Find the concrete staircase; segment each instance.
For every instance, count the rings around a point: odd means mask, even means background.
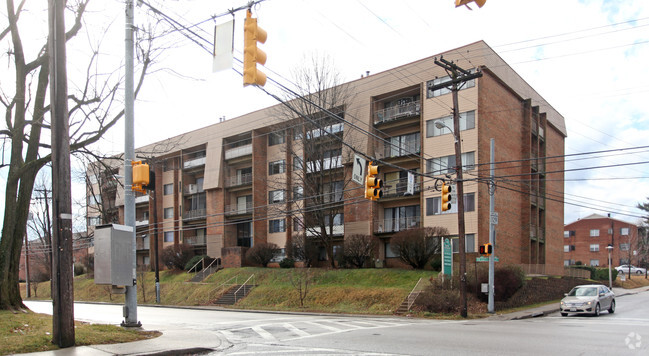
[[[246,284],[240,285],[242,284],[236,284],[232,287],[213,304],[220,305],[233,305],[237,302],[245,297],[254,287],[254,285]]]
[[[223,268],[219,265],[215,265],[217,266],[211,266],[200,271],[195,274],[190,280],[192,282],[200,282],[202,281],[210,275]]]
[[[421,292],[411,292],[404,300],[394,313],[400,315],[406,314],[411,311],[410,310],[410,306],[413,304],[417,297]]]

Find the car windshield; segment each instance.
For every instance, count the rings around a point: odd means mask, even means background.
[[[593,287],[583,287],[579,288],[574,288],[570,291],[569,296],[596,296],[597,294],[597,288]]]

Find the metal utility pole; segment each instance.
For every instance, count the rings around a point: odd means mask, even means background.
[[[453,103],[453,118],[455,141],[456,181],[457,191],[458,221],[458,242],[460,266],[459,268],[460,280],[460,315],[465,318],[468,316],[467,305],[466,247],[465,240],[464,204],[463,197],[463,171],[461,159],[461,146],[458,95],[459,86],[468,81],[482,76],[481,72],[472,73],[459,67],[454,63],[441,58],[439,61],[435,59],[435,64],[445,69],[452,80],[428,87],[428,90],[434,90],[451,87]]]
[[[488,186],[490,199],[490,208],[489,231],[489,242],[492,247],[492,252],[489,258],[488,285],[488,313],[495,313],[494,297],[495,285],[494,271],[495,267],[495,225],[497,222],[497,216],[495,212],[495,201],[494,197],[495,193],[494,169],[495,151],[495,141],[492,137],[490,140],[490,181]]]
[[[53,342],[62,348],[73,346],[75,342],[74,317],[73,311],[74,293],[73,287],[72,220],[70,152],[68,111],[67,100],[66,45],[64,14],[66,0],[50,0],[48,13],[49,21],[49,39],[48,44],[50,75],[50,96],[52,131],[51,137],[52,157],[53,215],[54,216],[52,250],[52,279],[51,286],[53,306],[53,315],[52,319],[53,331]]]
[[[132,228],[132,286],[126,286],[125,303],[123,314],[125,319],[120,325],[128,327],[138,327],[142,325],[137,319],[137,285],[136,281],[137,273],[135,225],[135,199],[132,187],[133,180],[132,173],[132,162],[134,158],[134,38],[133,34],[134,28],[134,11],[133,0],[126,0],[125,21],[125,132],[125,151],[124,155],[125,183],[124,187],[125,193],[124,224]]]
[[[26,231],[25,233],[25,243],[24,241],[25,247],[25,274],[26,290],[26,294],[27,298],[31,298],[30,283],[29,262],[29,250],[28,235]]]

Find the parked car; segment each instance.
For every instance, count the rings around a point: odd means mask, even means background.
[[[599,315],[602,310],[606,310],[611,314],[615,312],[616,303],[614,294],[607,286],[594,284],[592,285],[582,285],[574,287],[561,301],[560,306],[560,311],[562,316],[566,316],[570,313]]]
[[[646,269],[644,268],[636,267],[632,265],[631,266],[627,265],[622,265],[614,268],[619,272],[617,273],[623,273],[628,274],[630,269],[630,273],[640,274],[644,274],[646,273]]]

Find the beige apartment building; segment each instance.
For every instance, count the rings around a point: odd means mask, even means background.
[[[331,236],[334,242],[332,250],[321,249],[319,256],[324,264],[343,250],[345,239],[355,234],[370,235],[377,243],[374,259],[383,266],[401,266],[390,246],[390,239],[397,232],[418,227],[443,226],[456,236],[458,229],[456,203],[450,211],[441,212],[439,185],[441,178],[453,182],[455,177],[454,136],[451,132],[453,102],[449,89],[429,90],[429,86],[448,80],[447,73],[433,62],[435,57],[452,61],[464,69],[482,72],[482,77],[467,82],[459,91],[462,161],[464,172],[466,247],[470,259],[475,257],[479,245],[489,241],[489,141],[494,138],[496,169],[495,211],[499,214],[495,244],[500,263],[563,266],[563,159],[566,130],[563,117],[553,108],[485,43],[480,41],[383,72],[366,76],[332,89],[347,93],[344,99],[315,109],[311,106],[299,115],[280,104],[177,136],[136,150],[136,155],[155,156],[156,187],[154,200],[144,195],[136,199],[138,264],[151,264],[154,235],[159,239],[160,248],[181,243],[193,245],[197,252],[221,258],[225,267],[245,265],[244,254],[249,247],[262,242],[271,242],[286,250],[295,236],[314,238],[321,234]],[[355,153],[378,163],[385,184],[383,197],[377,201],[364,199],[364,187],[350,180]],[[94,209],[88,209],[89,230],[95,224],[123,220],[123,190],[118,186],[97,194],[114,214],[100,219]],[[96,192],[102,184],[111,185],[110,178],[89,178]],[[409,171],[415,176],[414,191],[407,194]],[[302,102],[292,101],[294,109],[303,107]]]

